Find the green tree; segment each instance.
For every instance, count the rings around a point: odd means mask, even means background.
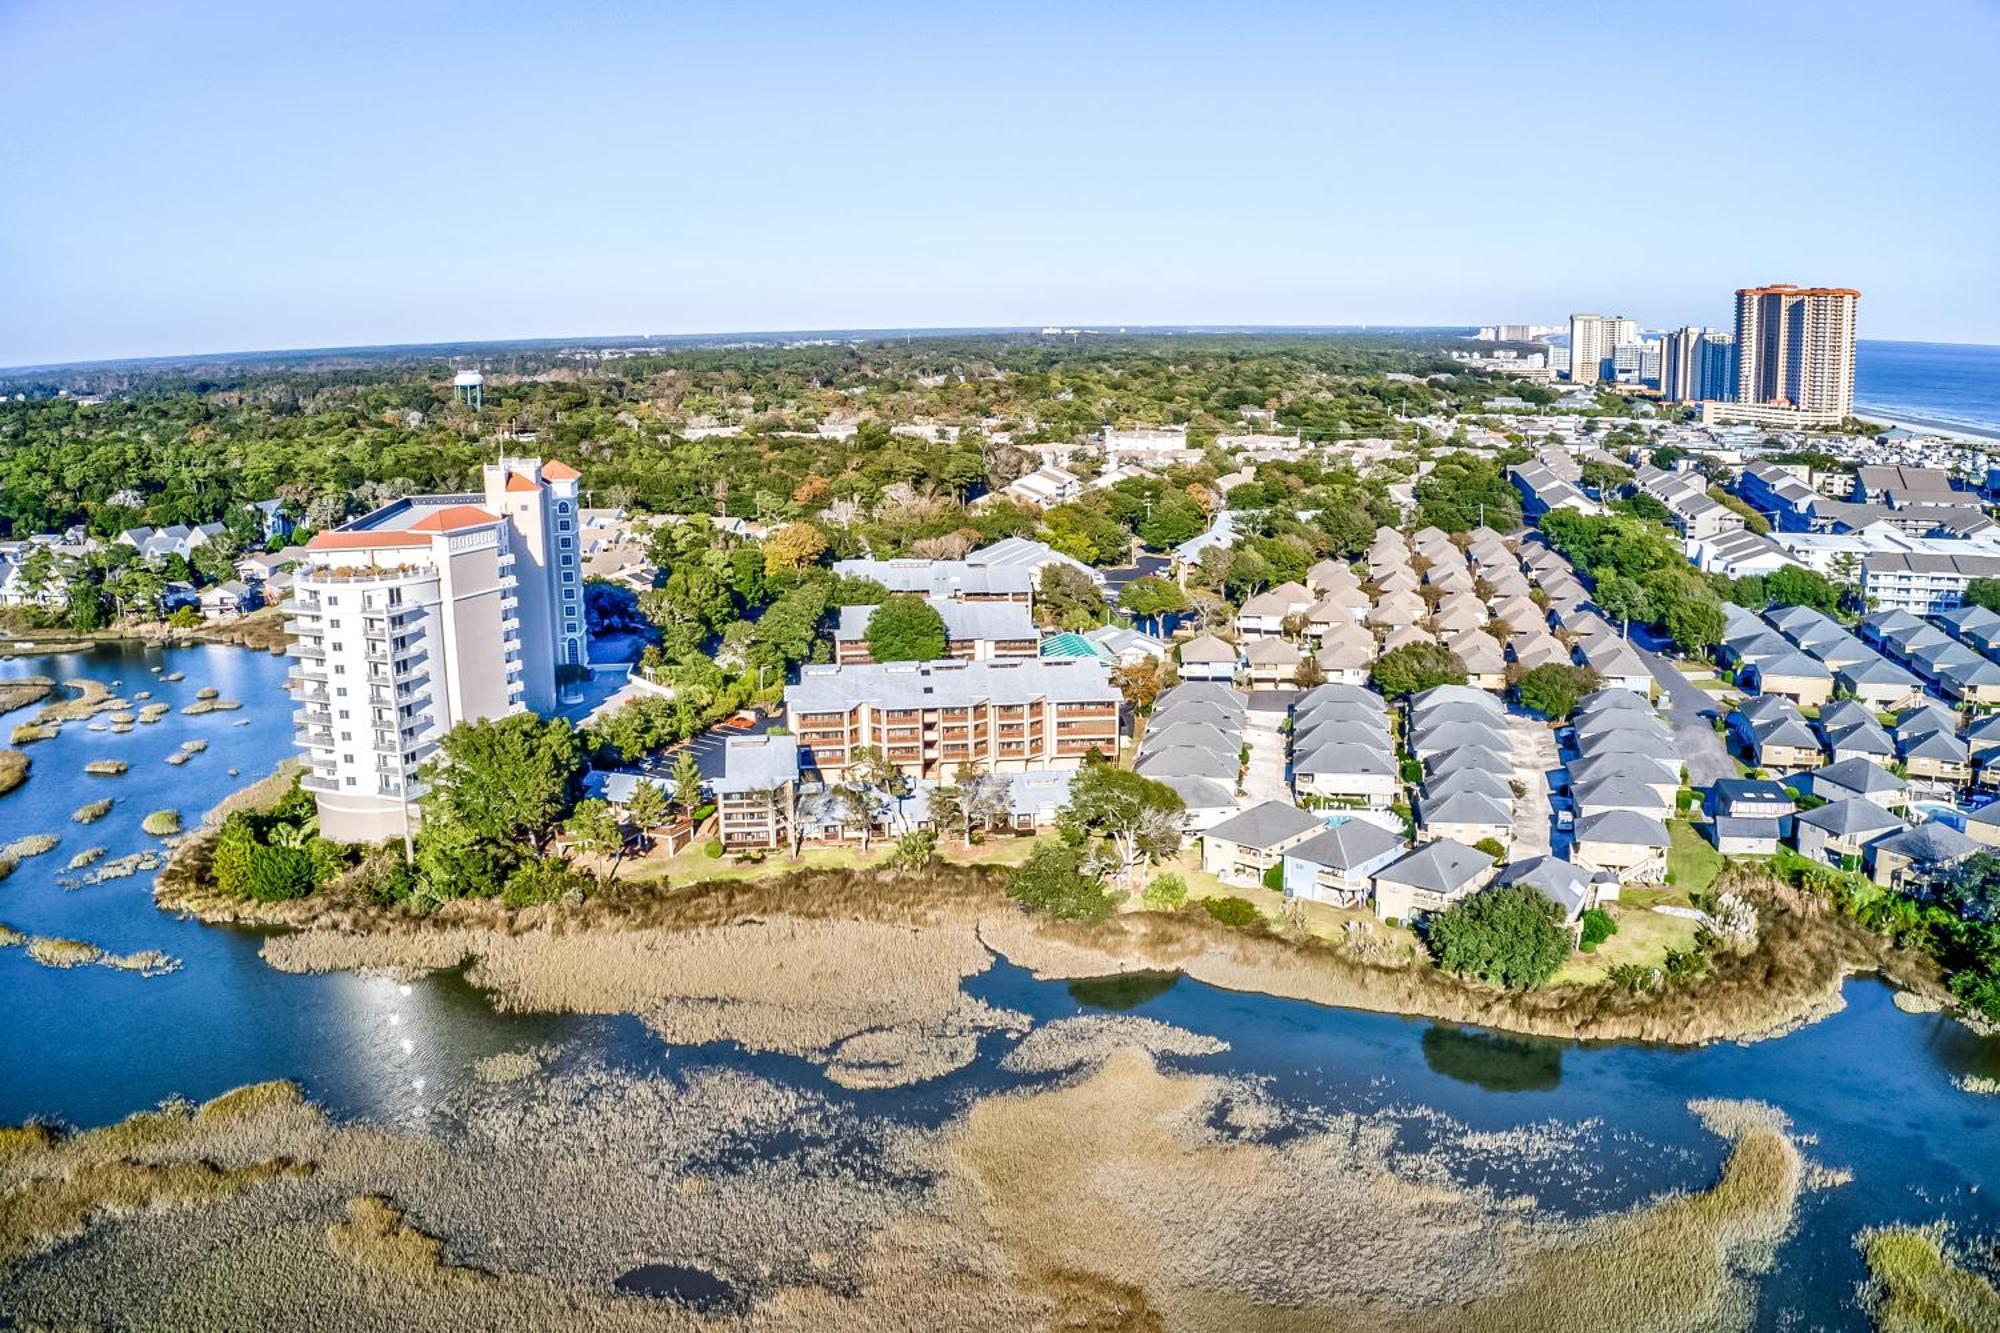
[[[904,594],[890,597],[874,610],[867,622],[865,633],[871,656],[876,663],[937,661],[948,655],[948,638],[945,624],[939,611],[924,597]]]
[[[1009,875],[1009,893],[1020,903],[1058,918],[1094,922],[1106,920],[1115,906],[1098,878],[1085,870],[1079,850],[1061,843],[1045,842],[1037,845],[1026,860]]]
[[[1552,720],[1566,720],[1581,699],[1598,688],[1601,682],[1596,673],[1588,668],[1548,662],[1525,673],[1514,684],[1514,694],[1521,706]]]
[[[683,749],[676,757],[672,771],[673,803],[686,815],[691,817],[702,804],[702,777],[699,765],[691,751]]]
[[[1796,566],[1785,566],[1769,573],[1765,579],[1766,594],[1774,606],[1805,606],[1830,614],[1839,609],[1844,591],[1829,579],[1814,570]]]
[[[1063,813],[1066,828],[1103,839],[1109,853],[1108,864],[1123,885],[1131,885],[1140,866],[1164,859],[1180,849],[1186,808],[1182,799],[1171,787],[1130,770],[1117,769],[1103,759],[1089,759],[1076,774],[1070,785],[1068,809]]]
[[[1167,492],[1139,523],[1137,530],[1142,540],[1155,549],[1167,549],[1193,538],[1207,527],[1207,518],[1196,504],[1183,493]]]
[[[1371,668],[1371,679],[1380,692],[1389,698],[1401,698],[1441,685],[1466,683],[1467,673],[1463,660],[1442,645],[1427,643],[1412,643],[1383,654]]]
[[[609,803],[600,799],[590,798],[578,801],[564,825],[564,831],[577,851],[587,855],[612,856],[621,851],[623,846],[622,828]]]
[[[1053,562],[1043,567],[1037,583],[1034,609],[1038,618],[1045,623],[1068,629],[1088,629],[1104,622],[1106,608],[1101,589],[1089,575],[1073,566],[1060,562]]]
[[[666,823],[670,810],[668,798],[658,784],[648,779],[642,779],[636,784],[632,795],[627,804],[627,811],[634,825],[642,831],[659,827]]]
[[[1585,951],[1592,951],[1604,941],[1617,933],[1617,923],[1609,913],[1597,908],[1592,908],[1583,913],[1581,918],[1580,947]]]
[[[2000,579],[1977,578],[1969,581],[1963,595],[1963,601],[1968,604],[1977,606],[2000,613]]]
[[[1150,622],[1153,631],[1158,634],[1163,617],[1186,611],[1190,604],[1185,591],[1172,580],[1156,576],[1146,576],[1134,580],[1124,586],[1119,595],[1120,606],[1139,620]]]
[[[1570,937],[1556,905],[1528,885],[1515,884],[1476,893],[1429,918],[1425,941],[1439,964],[1447,970],[1515,989],[1531,989],[1546,982],[1570,954]]]
[[[579,799],[586,755],[584,743],[567,719],[545,719],[526,713],[502,718],[461,723],[443,736],[437,755],[418,775],[431,788],[425,799],[426,834],[434,822],[458,826],[479,839],[507,846],[525,841],[538,851],[551,828],[566,816]]]

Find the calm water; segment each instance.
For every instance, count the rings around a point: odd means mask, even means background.
[[[148,810],[173,805],[191,819],[288,753],[289,702],[279,690],[283,661],[226,647],[0,662],[0,674],[89,675],[181,705],[206,683],[247,704],[241,713],[169,719],[120,737],[69,725],[60,739],[31,746],[36,776],[0,803],[0,835],[61,832],[64,845],[0,883],[0,919],[29,932],[72,935],[121,951],[158,947],[183,959],[183,971],[153,980],[98,968],[43,970],[17,949],[0,952],[0,1123],[37,1115],[101,1124],[174,1093],[201,1098],[253,1079],[292,1077],[335,1111],[412,1125],[484,1055],[547,1040],[564,1042],[563,1062],[601,1060],[666,1075],[712,1061],[807,1085],[865,1112],[936,1124],[1011,1079],[993,1067],[1012,1039],[993,1033],[973,1067],[917,1087],[850,1094],[831,1087],[807,1061],[718,1047],[668,1048],[631,1019],[496,1015],[463,981],[444,976],[406,986],[379,979],[285,976],[262,966],[255,935],[172,920],[152,908],[147,875],[68,891],[55,882],[70,854],[96,844],[116,855],[148,842],[136,825]],[[1045,1021],[1084,1012],[1131,1011],[1228,1041],[1228,1053],[1183,1064],[1255,1076],[1286,1101],[1402,1116],[1408,1149],[1422,1152],[1443,1116],[1476,1130],[1581,1125],[1581,1148],[1556,1165],[1497,1156],[1466,1163],[1466,1179],[1533,1194],[1551,1207],[1580,1215],[1635,1204],[1667,1189],[1710,1185],[1726,1153],[1686,1109],[1691,1097],[1759,1098],[1782,1108],[1806,1137],[1812,1159],[1853,1172],[1852,1182],[1805,1198],[1797,1231],[1760,1287],[1760,1328],[1865,1327],[1852,1297],[1865,1272],[1851,1239],[1865,1225],[1952,1219],[1962,1240],[1990,1259],[2000,1231],[2000,1098],[1962,1093],[1952,1080],[1971,1072],[2000,1078],[2000,1046],[1939,1017],[1902,1014],[1880,983],[1851,982],[1841,1014],[1777,1042],[1695,1049],[1519,1040],[1430,1022],[1225,992],[1169,976],[1047,984],[1003,963],[966,984],[970,993]],[[107,791],[121,798],[111,817],[86,828],[69,823],[70,811]],[[133,765],[122,779],[82,778],[84,760],[112,754]],[[211,749],[176,770],[163,757],[197,734]],[[633,1283],[698,1281],[699,1275],[640,1273]],[[159,686],[149,667],[187,673],[180,686]]]
[[[2000,347],[1979,345],[1875,341],[1863,340],[1857,344],[1856,407],[1873,409],[1889,416],[1898,414],[1949,427],[2000,433]]]

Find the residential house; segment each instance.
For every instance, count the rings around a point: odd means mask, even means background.
[[[1804,708],[1816,708],[1831,698],[1834,686],[1833,674],[1820,661],[1803,652],[1796,650],[1746,664],[1737,674],[1737,685],[1747,690],[1789,699]]]
[[[1935,819],[1891,833],[1868,844],[1866,851],[1867,873],[1877,885],[1909,892],[1922,892],[1936,877],[1983,851],[1985,845]]]
[[[1849,870],[1860,870],[1865,861],[1865,849],[1872,840],[1907,827],[1904,819],[1866,798],[1848,797],[1798,812],[1793,818],[1793,841],[1799,854],[1811,860]]]
[[[1670,838],[1664,823],[1655,816],[1624,808],[1612,808],[1578,818],[1570,857],[1578,864],[1603,873],[1623,883],[1663,881]]]
[[[1553,856],[1543,855],[1512,862],[1500,870],[1495,883],[1500,886],[1523,884],[1540,893],[1561,909],[1565,923],[1575,927],[1583,912],[1599,905],[1600,897],[1615,899],[1618,895],[1615,883],[1602,886],[1593,882],[1591,875],[1580,866]],[[1601,895],[1602,887],[1611,890]]]
[[[1322,819],[1281,801],[1266,801],[1221,821],[1201,833],[1202,868],[1227,883],[1243,886],[1260,885],[1266,872],[1279,864],[1283,853],[1326,827]]]
[[[1305,586],[1296,582],[1287,582],[1249,598],[1243,603],[1234,621],[1238,634],[1247,643],[1263,637],[1281,637],[1285,631],[1285,621],[1292,616],[1304,617],[1316,600]]]
[[[1795,774],[1784,782],[1803,797],[1813,797],[1830,802],[1859,798],[1865,798],[1890,811],[1906,810],[1910,804],[1907,784],[1900,778],[1874,763],[1861,759],[1848,759],[1813,771]]]
[[[1484,887],[1495,876],[1495,859],[1477,849],[1446,837],[1423,843],[1374,872],[1374,904],[1378,918],[1406,921],[1420,915],[1443,909]]]
[[[213,585],[201,591],[199,602],[204,618],[211,619],[233,617],[258,608],[261,602],[256,592],[240,579],[233,579]]]
[[[1375,875],[1405,852],[1403,838],[1365,819],[1345,819],[1282,851],[1284,893],[1288,897],[1302,898],[1342,907],[1359,907],[1369,901]]]
[[[1234,678],[1238,662],[1238,654],[1235,646],[1212,635],[1202,635],[1183,642],[1179,648],[1179,673],[1183,680],[1227,682]]]

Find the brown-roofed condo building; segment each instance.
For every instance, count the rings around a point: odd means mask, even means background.
[[[1852,415],[1854,384],[1858,291],[1847,288],[1805,288],[1782,284],[1737,290],[1736,341],[1737,372],[1736,401],[1729,416],[1777,424],[1789,421],[1801,425],[1837,425]]]
[[[798,737],[800,764],[830,782],[840,780],[864,748],[877,749],[909,777],[948,778],[966,761],[995,774],[1076,767],[1093,748],[1109,759],[1118,755],[1121,694],[1110,684],[1107,665],[1094,659],[1046,660],[1033,659],[803,667],[799,682],[786,689],[787,728]]]
[[[376,841],[401,836],[421,788],[413,776],[458,722],[556,708],[558,663],[587,664],[577,534],[577,472],[559,463],[505,459],[484,468],[485,493],[406,497],[311,539],[288,602],[297,741],[309,765],[302,784],[317,798],[322,835],[339,841]]]

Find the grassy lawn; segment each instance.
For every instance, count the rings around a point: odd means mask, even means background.
[[[1668,852],[1668,882],[1681,892],[1686,893],[1705,891],[1714,881],[1724,865],[1723,857],[1694,825],[1683,819],[1673,819],[1667,825],[1671,840]]]
[[[1551,985],[1589,985],[1601,981],[1610,967],[1621,964],[1660,965],[1669,949],[1685,949],[1691,945],[1698,926],[1690,920],[1652,911],[1652,907],[1661,903],[1685,903],[1680,893],[1638,889],[1626,891],[1619,902],[1605,904],[1605,908],[1618,924],[1618,933],[1601,943],[1593,954],[1576,953],[1553,977]]]
[[[664,879],[673,884],[752,879],[810,869],[857,869],[884,864],[893,852],[894,838],[876,838],[865,857],[857,844],[804,848],[796,861],[781,849],[766,853],[760,862],[732,856],[709,858],[699,840],[670,857],[655,853],[639,859],[627,858],[618,870],[620,881],[646,882]],[[1035,844],[1035,838],[1004,834],[987,836],[984,842],[967,848],[948,838],[939,845],[940,859],[957,864],[1015,865],[1026,859]]]
[[[1268,920],[1279,921],[1288,902],[1280,892],[1259,887],[1242,887],[1225,883],[1202,868],[1198,851],[1192,846],[1150,872],[1149,877],[1164,873],[1178,874],[1188,885],[1190,902],[1209,897],[1239,897],[1254,903]],[[1335,944],[1347,940],[1349,923],[1362,923],[1375,936],[1415,950],[1422,949],[1415,935],[1405,928],[1391,928],[1377,921],[1369,908],[1350,909],[1304,900],[1297,900],[1308,933]],[[1143,906],[1134,898],[1133,908]]]

